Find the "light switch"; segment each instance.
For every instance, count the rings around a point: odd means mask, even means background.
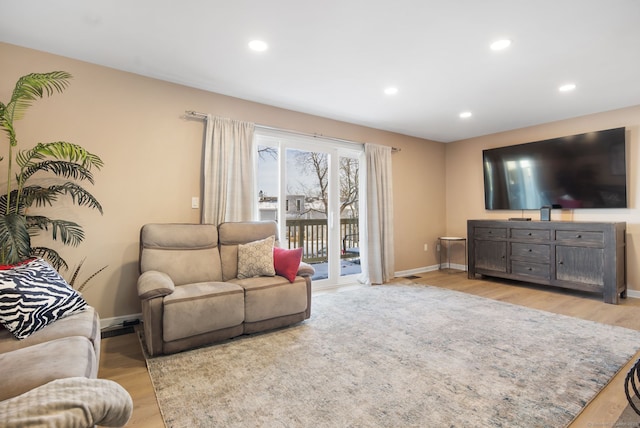
[[[199,208],[199,198],[197,197],[192,197],[192,201],[191,206],[194,210],[195,209]]]

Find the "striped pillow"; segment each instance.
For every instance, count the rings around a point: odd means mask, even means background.
[[[84,309],[87,305],[81,295],[70,287],[54,268],[41,258],[27,260],[19,264],[8,266],[0,266],[0,323],[4,326],[18,339],[23,339],[53,322],[66,316]]]

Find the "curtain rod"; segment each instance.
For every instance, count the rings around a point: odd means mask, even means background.
[[[349,140],[333,137],[325,136],[321,134],[314,134],[298,131],[280,128],[264,125],[259,124],[255,124],[256,127],[268,130],[280,131],[302,136],[316,138],[322,138],[338,142],[342,142],[354,144],[363,144]],[[202,119],[206,119],[208,115],[205,113],[198,112],[191,110],[186,110],[185,114],[193,117]],[[391,147],[392,152],[400,152],[401,148]]]

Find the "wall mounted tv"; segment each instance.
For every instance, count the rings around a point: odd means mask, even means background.
[[[627,193],[625,127],[606,130],[504,147],[483,150],[485,208],[489,210],[537,210],[544,206],[569,209],[582,208],[627,208]]]

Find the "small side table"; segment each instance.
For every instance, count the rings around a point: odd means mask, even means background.
[[[447,269],[451,269],[451,258],[450,256],[451,244],[457,242],[462,242],[464,245],[464,264],[465,268],[464,271],[466,271],[467,259],[466,261],[467,255],[466,238],[461,237],[447,236],[438,237],[438,242],[440,247],[439,258],[439,270],[442,270],[442,261],[443,245],[446,246],[447,252]]]

